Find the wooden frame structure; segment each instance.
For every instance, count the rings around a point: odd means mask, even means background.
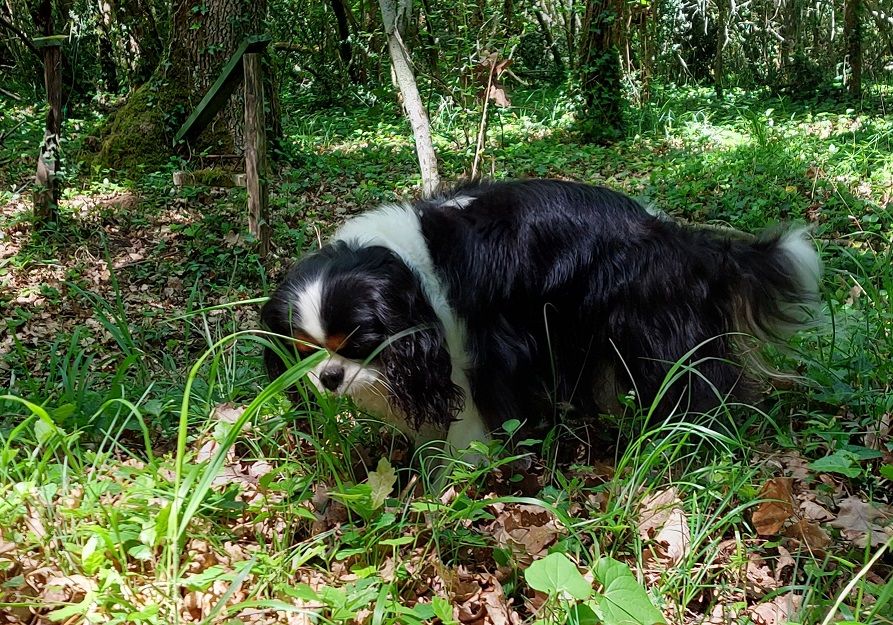
[[[68,35],[53,35],[31,39],[33,46],[42,51],[44,70],[44,77],[49,107],[46,120],[44,137],[41,143],[35,178],[36,188],[33,195],[34,218],[36,223],[43,224],[56,220],[60,190],[57,173],[61,168],[60,142],[62,113],[62,61],[61,46],[67,39]]]
[[[270,245],[270,230],[267,218],[269,163],[268,165],[261,55],[272,39],[266,35],[259,35],[245,38],[222,69],[217,79],[175,135],[175,143],[194,140],[224,106],[239,84],[243,81],[245,120],[244,131],[245,153],[245,166],[244,183],[248,196],[248,219],[249,231],[259,240],[259,252],[262,258],[268,254]],[[182,184],[189,176],[183,172],[174,172],[174,184]],[[240,186],[241,175],[236,174],[234,182]]]

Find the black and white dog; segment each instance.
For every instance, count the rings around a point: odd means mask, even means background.
[[[728,396],[741,396],[745,357],[733,333],[744,333],[769,341],[804,326],[818,301],[819,257],[802,228],[754,237],[731,232],[685,227],[653,215],[628,196],[604,188],[550,179],[465,185],[437,197],[410,204],[386,205],[349,220],[326,245],[297,262],[262,310],[262,321],[272,331],[287,338],[302,355],[324,347],[330,356],[309,375],[319,389],[352,397],[360,407],[398,426],[418,443],[444,436],[458,450],[512,418],[531,421],[554,413],[556,405],[596,411],[600,398],[635,389],[637,399],[646,407],[659,396],[663,411],[704,411]],[[686,362],[696,366],[665,395],[660,391],[671,365],[693,350]],[[280,374],[285,365],[271,348],[264,357],[271,376]]]

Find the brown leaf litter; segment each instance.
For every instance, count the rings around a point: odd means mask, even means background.
[[[645,567],[653,571],[660,571],[679,564],[689,555],[691,548],[691,537],[687,517],[677,489],[672,487],[651,493],[639,505],[638,531],[641,539],[650,542],[643,556]]]

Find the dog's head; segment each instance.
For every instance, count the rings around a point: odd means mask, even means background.
[[[352,397],[360,407],[378,414],[384,405],[395,416],[405,420],[417,431],[425,421],[445,429],[461,407],[462,393],[451,381],[451,360],[446,346],[443,328],[428,300],[415,273],[391,250],[377,246],[351,246],[339,240],[304,258],[293,267],[265,305],[261,314],[264,325],[279,336],[287,349],[294,349],[298,358],[324,348],[329,356],[309,373],[309,378],[319,390]],[[264,358],[269,374],[273,379],[285,371],[285,365],[274,349],[267,348]]]

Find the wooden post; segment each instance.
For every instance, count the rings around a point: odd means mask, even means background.
[[[245,127],[244,131],[245,147],[246,180],[249,214],[249,230],[259,241],[260,246],[259,251],[261,257],[266,257],[270,246],[270,229],[267,218],[268,182],[267,143],[265,122],[261,54],[257,53],[247,53],[243,56],[245,83]]]
[[[68,36],[58,35],[33,39],[35,47],[42,48],[43,52],[45,86],[49,105],[46,121],[44,138],[41,144],[35,179],[36,188],[33,195],[34,217],[36,223],[46,223],[56,220],[60,190],[56,173],[61,169],[61,160],[59,148],[59,140],[61,132],[62,104],[61,45]]]

